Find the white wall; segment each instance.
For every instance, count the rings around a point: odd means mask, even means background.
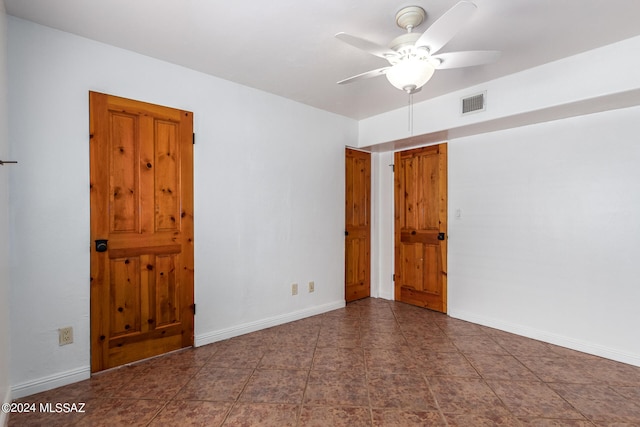
[[[9,350],[10,346],[9,335],[10,331],[9,316],[9,288],[10,284],[9,265],[9,178],[13,165],[0,166],[0,404],[11,400],[9,370]],[[6,18],[4,1],[0,1],[0,160],[12,160],[8,142],[7,119],[6,50]],[[0,425],[4,425],[7,415],[0,411]]]
[[[449,230],[448,301],[449,315],[640,366],[640,342],[637,338],[640,313],[634,305],[639,300],[640,254],[640,193],[637,186],[640,181],[639,107],[620,108],[615,103],[601,108],[608,111],[449,140]],[[415,105],[414,134],[441,132],[484,121],[490,130],[492,121],[521,114],[541,117],[538,112],[610,95],[629,93],[633,104],[640,86],[640,55],[640,36]],[[393,147],[386,142],[407,137],[405,108],[359,122],[359,146]],[[374,237],[380,257],[379,271],[393,271],[393,216],[382,203],[374,208],[379,214]],[[461,96],[488,90],[488,111],[463,117],[458,113]],[[374,192],[392,194],[387,171],[382,166]],[[380,274],[381,295],[393,292],[393,283]],[[390,151],[376,154],[382,165],[392,160]],[[455,209],[461,209],[461,219],[455,219]]]
[[[640,315],[637,305],[640,300],[640,221],[640,145],[637,140],[640,133],[640,106],[453,140],[449,145],[449,314],[453,316],[640,366],[640,342],[637,338]],[[462,213],[459,219],[454,216],[457,209]]]
[[[393,170],[394,156],[392,152],[384,152],[380,153],[372,153],[372,210],[373,214],[371,250],[372,259],[371,276],[372,296],[392,300],[394,299],[394,284],[392,279],[394,272],[394,236],[393,232],[394,210],[394,179]]]
[[[9,17],[9,111],[11,152],[21,164],[13,177],[11,192],[11,267],[12,383],[15,396],[24,395],[89,376],[89,205],[88,90],[92,90],[193,111],[196,136],[194,175],[195,181],[195,249],[196,341],[198,345],[343,306],[344,302],[343,230],[344,226],[344,146],[356,144],[357,122],[275,96],[143,56]],[[75,344],[58,347],[57,327],[73,326]],[[313,279],[316,292],[291,296],[291,283],[298,282],[302,290]]]

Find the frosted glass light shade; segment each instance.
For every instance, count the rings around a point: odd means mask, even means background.
[[[435,68],[429,62],[415,58],[409,58],[401,61],[394,65],[386,72],[386,76],[389,82],[395,87],[406,92],[410,93],[415,90],[422,87],[433,75]]]

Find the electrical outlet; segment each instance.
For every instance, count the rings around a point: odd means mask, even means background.
[[[66,328],[62,328],[58,329],[59,335],[59,346],[61,346],[73,343],[73,328],[71,327],[64,327]]]
[[[291,287],[292,295],[297,295],[298,293],[298,285],[299,284],[296,283],[292,284],[292,289]]]
[[[310,281],[308,284],[308,292],[310,293],[314,292],[315,288],[315,284],[314,281]]]

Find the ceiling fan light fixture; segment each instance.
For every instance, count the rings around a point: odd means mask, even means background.
[[[338,84],[348,83],[385,74],[388,80],[393,86],[410,94],[418,92],[431,78],[435,70],[478,66],[496,61],[501,53],[496,51],[465,51],[438,53],[462,28],[471,18],[477,10],[477,6],[469,0],[461,0],[437,19],[421,34],[412,31],[426,19],[426,12],[420,6],[409,6],[402,9],[396,14],[396,24],[408,32],[393,39],[388,47],[344,33],[337,33],[336,38],[359,49],[389,61],[389,66],[370,71],[339,81]]]
[[[412,93],[416,91],[426,84],[433,75],[435,70],[434,66],[425,59],[411,58],[407,58],[398,62],[386,71],[386,76],[389,82],[395,87],[408,93]]]

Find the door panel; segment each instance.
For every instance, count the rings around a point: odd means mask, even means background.
[[[92,371],[94,372],[193,345],[193,163],[192,140],[193,114],[188,112],[92,92],[90,92],[91,239],[108,239],[108,250],[98,253],[93,243],[91,257],[91,337]]]
[[[446,261],[447,203],[447,188],[446,183],[447,169],[446,144],[395,153],[395,248],[396,252],[395,271],[395,299],[404,302],[443,312],[446,312]]]
[[[136,116],[119,113],[111,114],[110,131],[113,139],[120,143],[110,145],[110,154],[109,175],[112,181],[111,185],[112,189],[109,195],[112,212],[110,216],[110,232],[138,232],[140,228],[140,220],[138,206],[140,201],[139,186],[139,175],[136,161],[139,157],[139,148],[136,143],[137,129],[140,122]]]
[[[128,309],[128,307],[139,307],[141,303],[140,274],[140,259],[139,258],[123,258],[110,260],[110,298],[112,307],[122,308],[122,310],[116,310],[110,318],[111,332],[111,336],[115,337],[141,331],[140,318],[140,312]],[[120,283],[126,283],[128,286],[119,286]]]
[[[179,131],[179,127],[177,123],[165,122],[159,120],[155,122],[156,145],[155,154],[155,163],[156,167],[155,178],[155,201],[156,205],[155,212],[155,231],[172,231],[177,230],[179,213],[179,200],[177,192],[175,190],[180,188],[179,173],[180,168]]]
[[[370,296],[370,224],[371,218],[370,208],[371,202],[370,198],[371,162],[370,153],[363,152],[346,148],[346,200],[345,205],[346,209],[345,266],[345,298],[347,302],[352,301]]]

